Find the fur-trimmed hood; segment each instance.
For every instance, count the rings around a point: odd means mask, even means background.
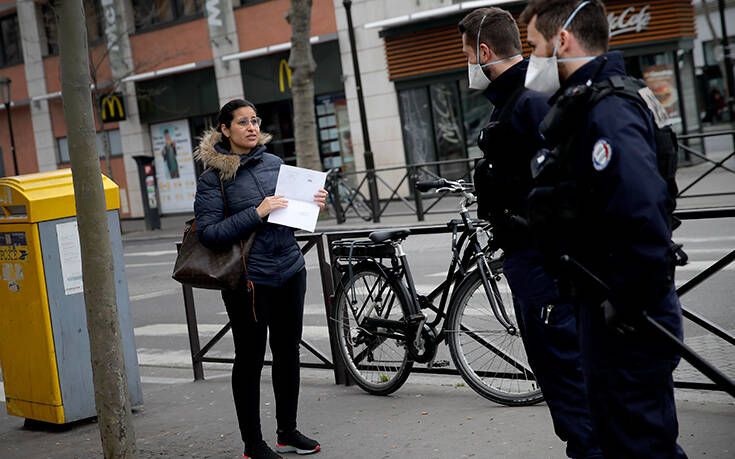
[[[226,152],[219,144],[222,140],[222,134],[213,127],[205,131],[200,138],[199,146],[194,150],[194,158],[202,162],[206,169],[213,169],[217,171],[221,180],[231,180],[236,174],[238,169],[246,158],[244,158],[237,154]],[[269,133],[260,132],[258,138],[257,146],[265,145],[273,138]],[[254,151],[259,148],[255,147]]]

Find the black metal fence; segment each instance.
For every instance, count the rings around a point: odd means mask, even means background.
[[[307,234],[297,236],[297,240],[304,243],[301,252],[305,254],[315,249],[317,253],[325,314],[325,323],[329,336],[329,355],[307,341],[302,339],[302,345],[318,359],[319,363],[302,363],[303,367],[333,369],[336,384],[349,384],[349,379],[344,364],[340,359],[333,327],[329,326],[333,316],[331,304],[334,293],[334,287],[339,281],[339,273],[332,269],[334,262],[331,250],[331,242],[339,239],[364,237],[374,230],[360,230]],[[231,327],[229,322],[209,341],[202,348],[198,331],[194,298],[191,286],[183,285],[184,305],[188,329],[194,376],[195,381],[204,379],[203,362],[234,363],[234,358],[207,357],[207,352],[224,337]],[[677,292],[680,297],[695,289],[735,260],[734,249],[715,263],[678,288]],[[682,307],[684,317],[731,345],[735,347],[735,337],[721,327],[693,311]],[[735,217],[735,207],[726,207],[714,209],[696,209],[677,212],[676,216],[683,220],[729,218]],[[430,234],[448,233],[452,230],[446,225],[425,225],[411,228],[412,237]],[[691,381],[675,381],[675,387],[705,390],[724,390],[716,384]],[[445,374],[459,375],[454,368],[432,368],[416,367],[412,371],[418,373]]]
[[[416,215],[418,221],[424,221],[424,215],[454,212],[438,208],[437,204],[446,197],[447,193],[428,193],[424,194],[414,191],[415,181],[441,178],[440,170],[444,167],[455,169],[453,166],[465,165],[463,172],[451,177],[444,176],[444,178],[461,179],[471,182],[476,158],[429,162],[424,163],[374,169],[379,192],[384,191],[378,200],[380,204],[378,214],[371,217],[374,222],[385,216],[401,216]],[[735,175],[735,170],[725,164],[735,156],[735,145],[732,151],[719,161],[714,161],[702,152],[696,150],[688,145],[689,141],[695,139],[701,140],[703,147],[706,138],[725,136],[732,136],[735,140],[735,129],[709,132],[683,135],[678,137],[680,150],[691,159],[692,157],[713,165],[709,169],[679,191],[678,199],[724,196],[735,196],[735,191],[722,191],[714,193],[696,194],[688,193],[691,189],[718,169],[723,170]],[[350,202],[359,197],[369,202],[369,192],[367,188],[368,170],[343,173],[340,177],[357,185],[345,189],[351,194],[346,200]],[[386,179],[385,174],[394,174],[400,171],[390,182]],[[338,195],[346,190],[337,188],[329,191]],[[344,211],[344,217],[349,218],[357,215]],[[338,223],[344,223],[343,218],[338,218]],[[401,190],[406,185],[406,191]]]

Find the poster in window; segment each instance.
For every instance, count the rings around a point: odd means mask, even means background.
[[[187,120],[179,120],[151,125],[151,138],[155,161],[161,213],[189,212],[193,210],[193,202],[196,189],[196,183],[191,144],[191,137]]]
[[[659,101],[665,108],[672,123],[676,124],[681,122],[681,116],[679,111],[678,96],[675,74],[673,66],[669,65],[655,65],[653,66],[646,66],[642,67],[645,82]]]

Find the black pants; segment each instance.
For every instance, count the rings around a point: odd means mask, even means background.
[[[514,295],[516,316],[530,365],[542,390],[550,412],[555,431],[559,438],[567,442],[566,453],[570,458],[587,458],[602,457],[591,419],[581,361],[580,348],[574,304],[561,299],[555,283],[543,267],[541,256],[536,250],[526,249],[507,254],[504,263],[504,272]]]
[[[270,329],[270,346],[273,357],[272,380],[276,403],[276,417],[279,430],[290,431],[296,428],[296,423],[299,387],[299,346],[302,334],[303,309],[306,286],[306,270],[302,269],[279,287],[254,285],[257,323],[254,318],[249,295],[245,289],[221,292],[231,322],[235,348],[235,360],[232,377],[233,394],[237,416],[242,438],[246,445],[259,442],[263,439],[260,424],[260,380],[264,360],[267,329]]]

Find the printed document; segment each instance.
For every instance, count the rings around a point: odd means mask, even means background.
[[[283,195],[288,202],[288,207],[271,211],[268,222],[314,232],[320,209],[314,199],[314,195],[324,186],[327,173],[285,165],[281,165],[274,195]]]

